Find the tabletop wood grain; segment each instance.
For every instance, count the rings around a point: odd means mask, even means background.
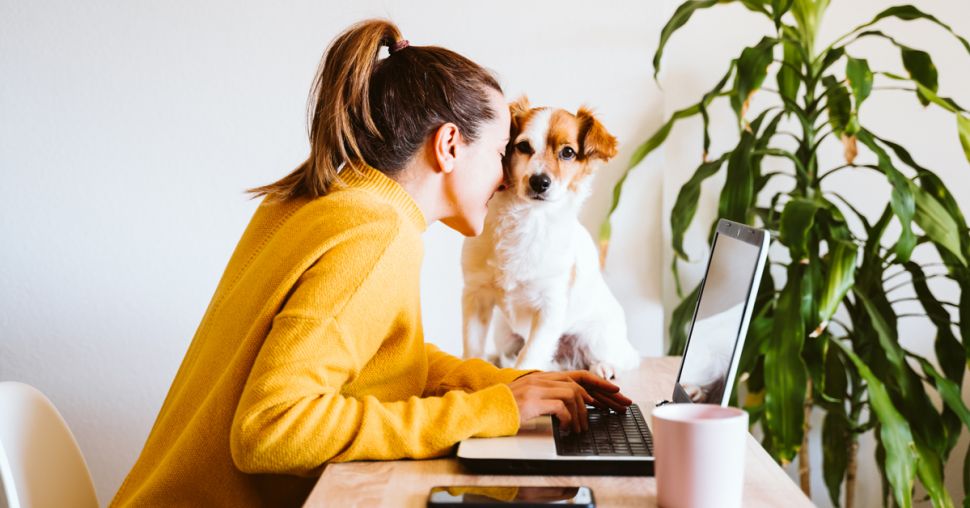
[[[439,459],[339,463],[327,466],[304,506],[313,507],[425,507],[430,487],[440,485],[557,485],[561,486],[582,485],[591,487],[598,507],[656,507],[656,483],[654,477],[586,476],[533,476],[477,475],[464,471],[453,456]],[[814,505],[753,437],[749,435],[745,460],[745,482],[743,492],[743,507],[771,507],[783,505],[787,508],[809,507]],[[649,421],[649,410],[656,402],[670,397],[680,363],[679,357],[645,358],[639,369],[622,374],[615,380],[616,384],[644,410],[644,416]]]

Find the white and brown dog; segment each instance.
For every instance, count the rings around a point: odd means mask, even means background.
[[[578,220],[579,209],[590,193],[593,171],[616,154],[617,141],[589,111],[582,107],[574,114],[562,109],[531,108],[525,96],[509,106],[513,117],[510,138],[505,160],[506,188],[492,196],[482,235],[465,239],[462,258],[465,285],[463,293],[464,358],[482,357],[494,307],[498,307],[500,316],[494,333],[498,365],[553,370],[587,369],[608,380],[619,370],[637,368],[641,356],[628,341],[624,311],[610,291],[601,274],[596,247],[591,236]]]

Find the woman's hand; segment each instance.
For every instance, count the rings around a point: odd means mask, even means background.
[[[560,421],[561,429],[571,429],[574,433],[588,430],[586,403],[603,408],[610,408],[622,413],[633,401],[621,394],[618,386],[585,370],[562,372],[534,372],[518,378],[509,384],[518,407],[521,424],[539,415],[555,415]]]

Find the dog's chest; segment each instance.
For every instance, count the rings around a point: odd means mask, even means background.
[[[492,270],[495,286],[509,296],[530,297],[532,293],[541,292],[550,285],[550,280],[566,276],[574,263],[572,233],[567,224],[557,221],[550,221],[547,217],[540,215],[531,216],[504,216],[497,219],[494,224],[492,251],[486,261]]]

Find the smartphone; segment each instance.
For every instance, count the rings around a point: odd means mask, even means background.
[[[465,485],[461,486],[436,486],[431,489],[427,504],[428,508],[462,507],[497,507],[514,506],[518,508],[560,506],[558,505],[588,508],[594,508],[595,504],[592,491],[589,487],[583,486],[492,486]]]

